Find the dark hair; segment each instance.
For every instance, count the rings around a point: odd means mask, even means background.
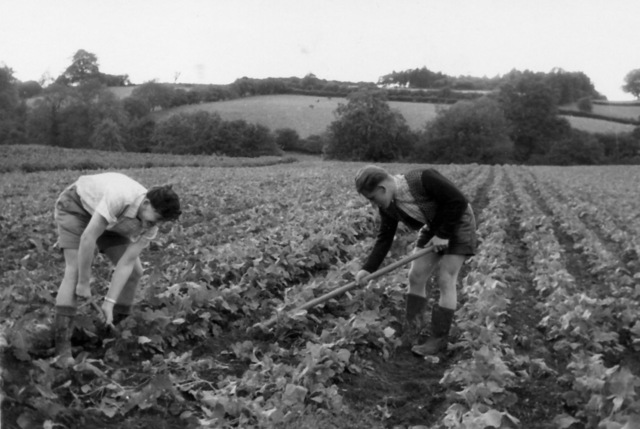
[[[356,173],[355,182],[356,190],[361,194],[373,192],[379,184],[390,176],[388,172],[382,168],[374,165],[368,165],[362,168]]]
[[[146,196],[155,210],[159,213],[163,220],[176,220],[181,214],[179,197],[173,190],[171,185],[165,185],[161,186],[156,186],[149,189]]]

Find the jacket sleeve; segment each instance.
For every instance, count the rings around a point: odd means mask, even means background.
[[[462,217],[468,205],[467,199],[457,187],[450,181],[438,172],[432,169],[427,169],[422,174],[421,181],[426,194],[437,203],[437,210],[432,223],[434,229],[434,233],[438,238],[448,239],[452,237],[456,226]]]
[[[371,252],[362,268],[362,269],[372,273],[376,271],[382,263],[392,245],[398,225],[398,221],[381,210],[380,209],[381,220],[380,227],[376,237],[376,241]]]

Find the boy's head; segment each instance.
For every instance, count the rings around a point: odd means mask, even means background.
[[[357,191],[370,201],[373,205],[382,208],[387,208],[391,203],[394,197],[395,189],[395,182],[390,174],[382,168],[374,165],[367,165],[359,170],[356,175],[355,182]]]
[[[389,173],[382,168],[374,165],[368,165],[361,168],[356,174],[355,183],[358,193],[365,195],[374,191],[382,182],[390,177]]]
[[[171,185],[165,185],[163,186],[156,186],[148,190],[146,198],[154,209],[161,217],[161,221],[169,221],[178,219],[181,213],[179,197],[172,188]]]

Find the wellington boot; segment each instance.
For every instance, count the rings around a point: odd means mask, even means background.
[[[455,310],[445,308],[440,306],[435,306],[432,312],[432,324],[431,331],[432,334],[428,340],[423,344],[412,347],[412,352],[418,355],[423,356],[435,355],[442,352],[446,351],[448,343],[448,337]]]
[[[116,326],[129,316],[131,312],[131,307],[123,304],[115,304],[113,310],[113,324]]]
[[[439,354],[441,352],[446,351],[447,347],[448,341],[446,337],[429,337],[425,343],[418,345],[413,346],[411,350],[415,354],[421,356],[430,356]]]
[[[405,320],[403,326],[402,338],[401,338],[403,345],[411,345],[417,338],[424,325],[424,314],[427,303],[427,298],[418,295],[410,294],[406,294],[406,303]]]
[[[54,323],[55,351],[57,357],[56,358],[55,365],[61,368],[66,368],[76,363],[75,362],[72,355],[71,338],[73,331],[73,324],[75,316],[75,308],[71,307],[56,307],[56,313]]]

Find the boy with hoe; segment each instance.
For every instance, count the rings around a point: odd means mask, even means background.
[[[374,165],[362,167],[356,174],[355,183],[357,191],[371,202],[374,207],[379,209],[381,222],[374,246],[361,270],[356,275],[356,281],[361,284],[364,278],[378,269],[393,243],[399,220],[414,230],[419,230],[415,251],[433,245],[433,251],[412,261],[409,275],[409,290],[406,296],[406,320],[404,326],[404,337],[409,337],[419,331],[427,303],[426,284],[432,273],[437,268],[437,282],[440,292],[438,305],[434,306],[431,316],[431,336],[424,344],[412,346],[412,352],[422,356],[433,355],[446,350],[449,332],[457,304],[457,277],[466,258],[473,255],[476,247],[475,218],[470,205],[465,197],[454,184],[434,169],[414,170],[402,175],[392,175],[382,168]]]
[[[56,297],[56,311],[54,323],[55,350],[58,357],[56,363],[60,366],[67,366],[74,363],[70,341],[76,309],[76,297],[91,298],[90,284],[91,268],[96,249],[105,254],[115,266],[108,292],[101,307],[107,325],[113,326],[129,314],[143,270],[139,255],[157,235],[158,223],[177,219],[181,213],[179,198],[170,186],[153,187],[149,191],[139,183],[124,174],[110,172],[82,176],[62,192],[56,202],[54,214],[58,232],[58,246],[64,251],[65,273]]]

